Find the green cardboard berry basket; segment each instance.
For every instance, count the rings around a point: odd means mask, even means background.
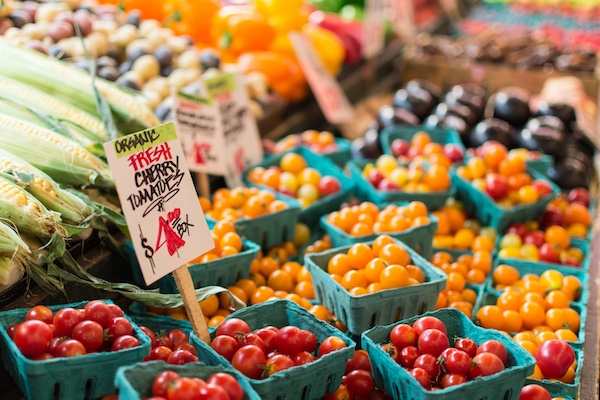
[[[341,382],[347,362],[354,354],[355,342],[334,327],[324,321],[319,320],[305,309],[288,300],[273,300],[267,302],[251,306],[233,313],[226,318],[239,318],[247,322],[252,330],[254,330],[270,325],[280,328],[284,326],[291,325],[311,331],[316,336],[318,345],[329,336],[335,336],[343,339],[347,347],[325,355],[308,364],[298,366],[276,373],[265,379],[259,380],[247,378],[252,386],[263,400],[289,400],[320,399],[327,393],[335,392]],[[224,365],[231,368],[230,363],[192,333],[189,340],[196,347],[199,360],[209,365]],[[211,339],[214,338],[215,330],[211,334]]]
[[[114,377],[119,367],[139,362],[150,353],[150,340],[126,314],[125,316],[132,324],[134,331],[134,336],[140,341],[140,346],[113,352],[102,352],[67,358],[57,358],[40,361],[34,361],[27,358],[22,354],[6,331],[9,325],[24,321],[28,309],[15,309],[0,313],[0,348],[5,368],[13,378],[26,398],[32,400],[62,400],[95,399],[106,395],[115,393]],[[86,305],[88,301],[80,302],[48,307],[54,312],[67,307],[79,309]],[[109,300],[102,300],[108,303],[113,303]]]
[[[554,164],[554,157],[550,155],[546,154],[541,154],[539,159],[530,159],[526,160],[526,164],[533,170],[536,171],[546,177],[548,176],[548,171]]]
[[[130,318],[139,326],[143,326],[149,328],[156,334],[165,333],[173,329],[180,329],[189,334],[193,329],[190,322],[186,320],[179,320],[166,316],[160,315],[144,314],[130,313]]]
[[[424,203],[430,211],[434,211],[443,207],[447,200],[455,195],[454,177],[451,176],[452,184],[450,188],[444,191],[424,193],[420,192],[409,192],[401,190],[387,191],[378,190],[364,177],[362,171],[369,161],[363,161],[355,160],[347,162],[347,168],[351,175],[354,182],[354,191],[357,196],[361,200],[371,201],[379,206],[386,203],[404,201],[420,201]]]
[[[538,266],[538,269],[550,269],[559,267],[567,271],[583,271],[588,272],[590,268],[591,258],[590,243],[584,242],[586,241],[572,239],[570,245],[579,249],[584,253],[584,257],[581,263],[580,267],[548,262],[542,261],[536,261],[514,258],[497,257],[499,262],[511,265],[515,264],[515,263],[522,267],[529,266],[534,267]]]
[[[386,324],[434,309],[440,292],[446,287],[447,275],[436,268],[409,246],[395,238],[395,242],[405,248],[409,254],[413,264],[422,269],[426,277],[426,281],[418,285],[386,290],[359,296],[352,295],[331,277],[327,271],[327,264],[334,255],[347,252],[351,246],[336,248],[324,252],[309,254],[305,257],[305,265],[311,274],[317,301],[332,311],[347,327],[349,332],[354,335],[359,335],[364,331],[378,324]]]
[[[585,327],[587,316],[587,306],[581,303],[571,302],[570,307],[579,313],[580,317],[580,326],[577,335],[579,339],[575,342],[568,342],[573,348],[582,348],[585,341]],[[486,305],[495,305],[498,298],[501,292],[494,291],[490,291],[486,288],[478,298],[475,306],[473,310],[473,319],[476,320],[476,315],[479,309]],[[509,332],[510,334],[514,334],[516,332]]]
[[[390,232],[382,233],[403,241],[412,248],[418,251],[421,255],[427,259],[432,255],[432,242],[433,236],[437,228],[437,218],[429,212],[428,217],[430,221],[428,224],[412,228],[399,232]],[[380,234],[373,234],[361,236],[352,236],[336,226],[327,221],[327,215],[323,215],[320,220],[321,226],[330,237],[334,248],[337,247],[347,246],[361,242],[371,242],[377,238]]]
[[[322,155],[317,154],[305,147],[299,147],[269,158],[258,164],[252,166],[246,169],[243,174],[244,184],[248,186],[255,186],[275,192],[274,189],[261,185],[254,184],[248,180],[248,174],[252,168],[259,167],[267,168],[271,166],[278,166],[282,158],[289,153],[295,153],[300,155],[305,159],[308,166],[317,170],[324,176],[333,176],[340,182],[341,188],[339,192],[323,197],[300,211],[299,220],[310,226],[317,224],[321,215],[336,210],[345,202],[349,200],[354,183],[351,179],[344,174],[343,170],[326,157]]]
[[[471,398],[476,399],[496,399],[515,400],[519,398],[520,390],[529,375],[534,371],[535,359],[524,349],[515,342],[498,331],[486,329],[476,326],[461,311],[447,308],[414,316],[389,325],[375,327],[363,333],[361,337],[362,346],[368,353],[372,365],[375,384],[395,399],[425,400],[429,399],[460,400]],[[425,389],[403,368],[399,365],[381,348],[381,344],[389,342],[389,335],[394,326],[401,323],[412,325],[421,316],[432,316],[441,320],[446,326],[449,338],[460,337],[467,337],[473,340],[478,344],[491,339],[500,341],[506,348],[509,354],[505,370],[490,376],[480,377],[463,384],[435,391],[429,391]]]
[[[277,199],[284,201],[288,204],[288,208],[286,209],[253,218],[244,218],[234,221],[234,225],[237,233],[244,238],[257,244],[263,249],[267,249],[292,240],[295,232],[295,226],[298,220],[301,209],[299,203],[296,199],[276,193]]]
[[[535,171],[528,167],[527,172],[535,179],[540,179],[545,180],[550,183],[553,193],[546,196],[532,204],[520,204],[508,209],[501,208],[488,194],[483,192],[472,186],[472,184],[461,177],[456,172],[456,168],[452,168],[452,172],[453,186],[456,188],[458,197],[462,200],[464,206],[468,213],[475,216],[484,226],[490,226],[496,229],[497,232],[504,232],[512,223],[517,222],[537,219],[542,213],[551,200],[559,193],[559,188],[552,182],[544,178],[539,172]]]
[[[351,143],[348,139],[336,137],[335,142],[337,146],[337,150],[333,151],[320,153],[321,154],[336,164],[339,168],[344,168],[345,164],[351,159]],[[272,153],[268,153],[268,157],[273,157],[279,155]],[[299,147],[308,147],[303,145],[293,147],[289,150],[295,149]]]
[[[551,381],[547,379],[540,380],[531,378],[526,378],[526,384],[537,384],[543,386],[551,393],[553,397],[570,397],[576,400],[578,395],[584,359],[584,353],[583,349],[576,347],[572,345],[577,363],[575,374],[575,378],[573,383],[565,383],[558,381]]]
[[[464,157],[466,157],[466,150],[460,136],[457,131],[443,128],[424,126],[406,126],[398,125],[386,129],[381,132],[380,141],[384,154],[393,154],[391,147],[392,142],[396,139],[401,139],[409,142],[416,133],[423,132],[427,133],[430,137],[432,142],[443,144],[454,144],[461,150]]]
[[[115,377],[115,384],[119,391],[119,400],[139,400],[152,397],[152,384],[155,377],[162,372],[167,371],[172,371],[183,377],[200,378],[198,379],[206,380],[212,375],[216,373],[226,373],[235,377],[240,384],[244,392],[244,400],[260,400],[260,397],[254,390],[247,380],[242,377],[241,374],[232,368],[227,368],[223,366],[208,366],[202,363],[191,363],[184,365],[170,365],[160,361],[153,361],[136,364],[131,366],[119,368]]]
[[[577,278],[581,281],[581,292],[579,298],[573,302],[583,305],[587,305],[589,298],[589,273],[583,269],[581,269],[570,267],[565,267],[559,264],[529,262],[518,259],[503,259],[497,258],[494,262],[491,270],[486,279],[486,289],[491,292],[501,293],[502,292],[494,288],[493,275],[493,271],[501,264],[506,264],[514,267],[520,272],[521,276],[528,274],[534,274],[540,276],[545,270],[556,270],[565,276],[573,276]]]

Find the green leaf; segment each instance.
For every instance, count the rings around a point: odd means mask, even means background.
[[[112,115],[110,107],[95,85],[96,75],[96,62],[87,49],[85,45],[84,39],[80,29],[77,23],[73,23],[77,37],[79,38],[87,60],[90,66],[90,71],[91,84],[98,113],[106,128],[108,134],[109,140],[113,140],[118,137],[117,132],[116,125]]]

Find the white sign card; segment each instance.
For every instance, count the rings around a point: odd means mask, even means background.
[[[174,90],[173,95],[175,115],[174,121],[176,130],[183,145],[188,165],[191,171],[215,175],[225,175],[227,171],[226,158],[221,117],[218,107],[211,98],[198,96]]]
[[[325,67],[317,52],[308,38],[303,34],[296,32],[290,32],[289,37],[303,72],[327,120],[333,124],[342,124],[348,122],[353,119],[354,113],[352,107],[340,85]]]
[[[388,9],[387,0],[365,0],[365,10],[363,26],[364,42],[362,48],[362,53],[365,58],[371,58],[382,50],[385,44],[385,21],[387,18],[387,13]]]
[[[262,144],[255,118],[252,113],[248,94],[239,72],[231,73],[227,72],[203,80],[208,94],[218,104],[222,122],[226,160],[226,167],[225,182],[230,188],[243,185],[242,172],[248,167],[262,161],[264,156]]]
[[[113,140],[104,144],[106,156],[114,176],[116,187],[123,212],[131,234],[134,247],[145,282],[149,285],[214,247],[212,237],[198,199],[191,175],[186,163],[181,143],[171,122]]]

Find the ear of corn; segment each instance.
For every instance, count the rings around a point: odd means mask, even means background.
[[[11,257],[0,256],[0,291],[6,287],[13,285],[21,279],[24,273],[24,269]]]
[[[25,242],[10,226],[3,222],[0,222],[0,254],[2,255],[11,256],[17,252],[21,251],[23,252],[30,253],[29,246]]]
[[[28,108],[24,107],[9,100],[5,99],[0,95],[0,113],[24,120],[48,129],[78,143],[87,150],[97,155],[104,156],[104,150],[101,143],[94,139],[90,139],[88,131],[76,125],[68,124],[67,121],[60,121]]]
[[[90,77],[87,73],[79,70],[67,64],[51,58],[38,52],[16,46],[0,38],[0,53],[2,57],[0,64],[0,76],[4,76],[23,82],[101,119],[96,104],[94,92]],[[95,86],[110,106],[119,130],[124,133],[133,133],[161,123],[156,116],[146,105],[130,92],[121,89],[111,82],[98,78],[95,81]]]
[[[106,163],[76,143],[54,132],[23,120],[2,114],[0,114],[0,147],[7,151],[16,155],[43,171],[59,183],[81,187],[92,185],[107,187],[115,187],[111,171]]]
[[[60,224],[61,218],[58,212],[48,210],[45,206],[28,192],[19,186],[0,175],[0,218],[7,220],[14,224],[19,233],[25,233],[44,238],[49,238],[56,232],[66,237],[67,232]]]
[[[41,112],[45,113],[61,121],[70,121],[72,126],[79,126],[81,128],[81,133],[86,135],[90,140],[98,142],[105,142],[109,140],[108,134],[101,120],[67,103],[23,83],[4,77],[0,77],[0,100],[11,101],[18,105]]]
[[[33,195],[49,209],[59,212],[63,221],[68,223],[72,223],[78,225],[84,222],[93,212],[90,206],[79,197],[70,192],[63,189],[49,176],[29,163],[17,156],[9,152],[0,149],[0,173],[6,174],[18,184],[22,186]]]

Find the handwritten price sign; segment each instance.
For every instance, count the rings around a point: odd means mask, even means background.
[[[132,240],[145,282],[149,285],[214,247],[214,243],[198,200],[194,185],[186,163],[182,145],[177,136],[173,122],[129,135],[104,144],[106,156],[113,173],[118,194],[126,220],[132,234]]]
[[[174,123],[184,148],[189,169],[196,172],[218,175],[225,175],[227,168],[224,147],[224,143],[222,123],[218,107],[211,98],[191,95],[180,91],[175,91],[173,95],[175,115]]]
[[[374,56],[382,50],[385,44],[385,28],[384,24],[389,10],[388,4],[388,0],[365,0],[365,13],[363,26],[364,34],[364,43],[362,49],[363,57],[370,58]]]
[[[208,95],[218,104],[222,122],[224,141],[224,153],[226,157],[226,170],[225,179],[228,186],[233,187],[243,185],[242,172],[247,167],[262,161],[263,157],[262,145],[255,118],[252,114],[248,95],[239,73],[225,73],[209,78],[204,81]]]
[[[324,66],[323,62],[318,55],[309,39],[303,34],[296,32],[290,32],[289,37],[302,69],[311,88],[325,116],[330,123],[335,124],[339,124],[347,122],[353,119],[354,112],[345,94],[339,84]]]

